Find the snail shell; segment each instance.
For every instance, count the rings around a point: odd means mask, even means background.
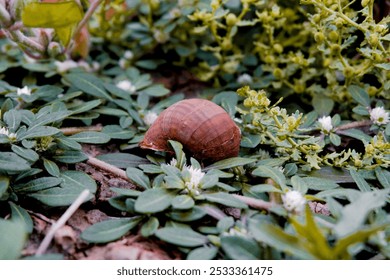
[[[159,151],[171,151],[168,145],[168,140],[174,140],[180,142],[185,150],[191,153],[193,157],[201,161],[208,161],[213,162],[238,155],[241,136],[240,130],[223,108],[210,101],[202,99],[187,99],[176,103],[162,112],[146,133],[144,139],[138,144],[141,148]]]

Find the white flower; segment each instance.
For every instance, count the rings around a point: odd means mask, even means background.
[[[176,162],[178,161],[174,158],[173,157],[168,165],[176,167],[178,162]]]
[[[78,63],[72,60],[66,60],[62,62],[60,61],[55,61],[55,64],[59,73],[62,73],[66,72],[71,69],[74,68],[78,67],[79,65]]]
[[[158,116],[155,112],[151,111],[147,112],[143,118],[144,123],[148,126],[151,126],[155,121],[158,117]]]
[[[131,92],[129,93],[134,93],[136,91],[136,87],[128,80],[123,80],[119,82],[115,85],[119,88],[126,91]]]
[[[23,95],[31,95],[31,89],[28,88],[28,86],[24,86],[23,88],[18,88],[16,93],[17,93],[18,96]]]
[[[370,111],[370,118],[373,123],[378,125],[382,125],[386,124],[390,122],[389,117],[389,113],[385,111],[383,107],[376,107]]]
[[[297,213],[297,214],[303,211],[306,203],[306,200],[300,192],[294,190],[292,191],[288,191],[286,194],[282,195],[282,199],[284,208],[288,211],[290,212]]]
[[[252,77],[249,74],[245,73],[241,75],[237,78],[237,82],[240,84],[247,85],[252,83],[253,81]]]
[[[186,187],[190,190],[196,190],[198,187],[201,180],[205,174],[205,173],[200,170],[202,169],[195,168],[191,166],[187,167],[186,165],[184,168],[189,171],[190,175],[190,180],[185,183]]]
[[[128,50],[126,50],[123,55],[123,56],[126,60],[130,60],[134,58],[134,55],[132,51]]]
[[[4,127],[0,127],[0,134],[5,135],[10,139],[16,139],[16,134],[14,133],[10,133],[8,129]]]
[[[318,119],[319,124],[320,122],[322,132],[326,134],[330,134],[328,133],[333,129],[332,120],[330,116],[324,116]]]

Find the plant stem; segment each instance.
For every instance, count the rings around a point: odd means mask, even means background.
[[[88,157],[87,163],[95,167],[99,168],[103,170],[111,173],[127,181],[132,183],[132,182],[127,176],[125,171],[117,167],[100,160],[95,158],[91,156]]]
[[[85,189],[69,207],[56,223],[54,223],[36,251],[36,255],[42,255],[47,249],[57,230],[61,228],[80,206],[88,196],[90,193],[90,191]]]
[[[104,0],[97,0],[93,2],[92,2],[90,6],[84,16],[84,17],[78,25],[74,33],[73,38],[76,36],[87,23],[91,17],[92,15],[98,7],[103,1]]]
[[[234,194],[233,196],[245,203],[249,206],[256,209],[269,210],[272,206],[276,205],[274,203],[265,201],[263,200],[245,196]]]
[[[91,131],[95,131],[100,132],[102,129],[103,128],[101,124],[98,124],[94,126],[80,127],[65,127],[60,129],[63,134],[66,135],[72,135],[80,132]]]
[[[335,128],[335,131],[344,130],[350,129],[358,127],[362,127],[371,125],[372,122],[369,120],[365,120],[361,121],[357,121],[350,123],[342,125],[339,126]]]

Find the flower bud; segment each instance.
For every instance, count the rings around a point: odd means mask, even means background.
[[[314,40],[318,43],[322,43],[324,41],[325,37],[323,33],[324,32],[316,32],[314,35]]]
[[[339,36],[338,32],[334,30],[332,30],[329,34],[329,36],[328,34],[329,38],[332,42],[336,42],[338,40]]]
[[[274,51],[279,54],[283,52],[283,46],[280,44],[274,44],[273,47]]]
[[[237,18],[235,14],[231,13],[229,13],[226,17],[226,23],[228,26],[232,26],[236,24],[237,22]]]
[[[61,45],[57,42],[50,42],[48,46],[47,51],[50,57],[55,58],[60,55],[61,55],[63,50],[62,49]]]
[[[370,5],[371,0],[362,0],[361,3],[362,7],[366,7],[369,3]]]
[[[368,39],[369,44],[373,47],[374,47],[374,48],[378,46],[379,40],[378,35],[374,33],[372,35],[371,33]]]

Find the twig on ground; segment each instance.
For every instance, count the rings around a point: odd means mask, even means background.
[[[91,192],[88,190],[83,190],[78,197],[69,207],[56,223],[54,223],[36,251],[36,255],[42,255],[47,249],[57,230],[63,226],[66,222],[80,206],[88,196]]]
[[[250,197],[243,196],[235,194],[233,196],[237,198],[248,205],[249,206],[256,209],[269,210],[272,206],[276,205],[274,203],[265,201],[263,200]]]
[[[71,135],[82,132],[89,131],[95,131],[99,132],[101,131],[103,127],[102,124],[98,124],[93,126],[79,127],[65,127],[60,129],[63,134],[66,135]]]
[[[132,183],[132,182],[127,176],[125,171],[113,165],[109,164],[105,162],[90,156],[89,155],[87,162],[89,164],[95,167],[99,168],[103,170],[111,173],[127,181]]]
[[[345,130],[359,127],[363,127],[371,125],[373,123],[369,120],[364,120],[362,121],[357,121],[349,123],[342,125],[339,126],[335,128],[335,131]]]

